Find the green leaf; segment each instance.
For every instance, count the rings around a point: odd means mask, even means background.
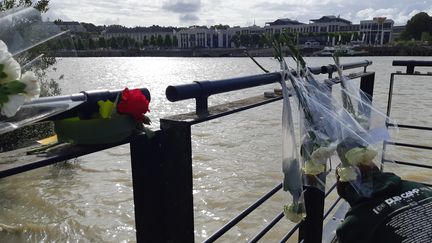
[[[3,93],[0,92],[0,104],[3,104],[9,101],[9,99],[7,95]]]
[[[16,94],[23,93],[26,86],[25,84],[16,80],[11,82],[6,83],[3,85],[6,90],[7,94]]]

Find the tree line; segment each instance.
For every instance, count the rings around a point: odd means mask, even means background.
[[[147,48],[176,48],[178,45],[178,41],[175,36],[165,35],[166,36],[158,35],[156,36],[152,35],[148,40],[145,36],[142,41],[138,41],[133,38],[127,37],[115,37],[106,39],[103,37],[93,38],[84,36],[80,36],[68,37],[60,38],[49,43],[51,49],[54,50],[122,50],[137,50]]]

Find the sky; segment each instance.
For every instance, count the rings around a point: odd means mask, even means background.
[[[155,25],[184,27],[194,25],[204,25],[209,26],[217,24],[226,24],[232,26],[250,26],[254,24],[264,26],[266,22],[270,22],[280,18],[288,18],[309,24],[309,20],[319,18],[325,15],[334,15],[358,23],[362,20],[370,19],[374,17],[383,16],[394,20],[396,25],[403,25],[415,14],[423,11],[432,16],[432,0],[419,1],[415,0],[312,0],[76,0],[72,1],[66,0],[50,0],[50,10],[44,15],[51,20],[60,19],[67,21],[75,21],[91,23],[98,25],[105,25],[118,24],[130,27]]]

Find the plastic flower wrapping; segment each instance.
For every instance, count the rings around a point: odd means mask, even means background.
[[[108,100],[99,100],[96,105],[97,109],[90,108],[96,112],[94,112],[83,116],[71,117],[64,119],[54,121],[54,127],[57,138],[57,142],[64,142],[83,145],[115,143],[123,140],[137,133],[144,131],[148,136],[151,135],[151,131],[144,128],[143,124],[150,124],[150,119],[145,115],[149,110],[149,99],[142,93],[140,89],[136,89],[130,90],[126,87],[117,97],[114,101]]]
[[[30,105],[32,100],[39,97],[41,93],[40,72],[40,66],[48,57],[49,48],[46,46],[47,42],[64,34],[56,25],[50,22],[44,22],[39,12],[33,8],[16,8],[0,13],[0,134],[8,132],[23,126],[43,119],[47,117],[65,110],[68,107],[61,107],[57,105]]]
[[[281,83],[284,97],[283,110],[283,170],[284,176],[283,185],[284,191],[289,191],[292,196],[292,202],[284,206],[284,212],[288,219],[294,222],[298,222],[305,217],[303,198],[302,194],[303,186],[314,187],[325,192],[326,187],[325,180],[326,176],[331,170],[331,159],[334,155],[338,156],[341,162],[337,169],[341,181],[350,183],[361,196],[370,196],[372,182],[365,182],[361,177],[359,166],[367,166],[374,162],[378,154],[376,147],[378,143],[389,138],[385,123],[388,118],[384,114],[373,107],[370,99],[343,74],[343,67],[340,66],[339,59],[335,57],[335,65],[338,71],[338,79],[328,80],[317,80],[309,70],[305,62],[295,47],[290,37],[284,33],[282,39],[288,46],[297,65],[295,68],[288,67],[282,55],[281,43],[275,39],[272,43],[281,67],[283,77]],[[291,93],[299,110],[300,141],[297,146],[295,138],[292,118],[286,118],[287,114],[292,117],[291,105],[288,98]],[[340,92],[340,99],[332,95],[332,91]]]

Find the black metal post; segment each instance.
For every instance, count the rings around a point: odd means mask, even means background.
[[[194,225],[193,202],[193,184],[192,161],[191,128],[190,123],[161,119],[162,139],[162,150],[164,161],[162,166],[163,174],[163,202],[164,212],[162,217],[165,222],[165,241],[170,242],[194,242]]]
[[[306,218],[301,224],[299,228],[299,233],[298,242],[309,243],[321,243],[322,239],[323,219],[324,213],[324,209],[325,193],[321,190],[314,187],[304,186],[304,197],[306,212]]]
[[[366,104],[372,105],[374,87],[375,73],[376,72],[371,72],[366,75],[362,76],[360,82],[360,90],[366,95],[361,95],[362,102]],[[369,116],[370,114],[370,107],[364,106],[360,104],[359,103],[359,107],[360,111]]]
[[[148,139],[145,135],[139,136],[130,143],[133,190],[135,210],[135,221],[137,242],[165,242],[165,224],[168,219],[163,216],[165,211],[163,207],[163,182],[161,179],[163,175],[162,168],[162,159],[160,147],[161,136],[159,132],[152,139]]]

